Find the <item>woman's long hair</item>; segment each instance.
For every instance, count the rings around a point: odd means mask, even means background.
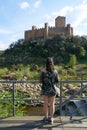
[[[48,57],[46,61],[46,70],[50,72],[52,72],[54,69],[54,62],[52,57]]]

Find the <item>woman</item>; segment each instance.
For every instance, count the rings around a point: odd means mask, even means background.
[[[46,68],[44,68],[41,72],[41,77],[42,87],[41,94],[43,95],[44,103],[44,110],[45,116],[44,121],[46,122],[50,121],[51,123],[52,124],[53,124],[54,118],[53,119],[55,108],[55,97],[57,93],[56,90],[55,86],[56,88],[56,82],[57,84],[59,80],[58,73],[54,68],[54,63],[53,58],[49,57],[48,57],[46,61]],[[50,120],[48,120],[48,107],[49,105]]]

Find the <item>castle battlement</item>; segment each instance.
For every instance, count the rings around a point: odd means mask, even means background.
[[[51,29],[55,27],[49,26],[49,29]]]
[[[73,29],[70,24],[66,24],[66,18],[62,16],[58,16],[55,20],[55,26],[53,27],[49,27],[48,23],[46,23],[44,24],[44,28],[36,28],[36,26],[32,26],[32,30],[27,30],[26,29],[24,38],[27,42],[29,40],[42,39],[46,39],[50,37],[53,37],[59,34],[69,35],[73,35]]]
[[[40,30],[45,29],[43,28],[40,28],[36,29],[37,31]]]

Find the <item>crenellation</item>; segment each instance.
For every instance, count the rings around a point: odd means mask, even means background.
[[[44,28],[35,28],[37,27],[33,25],[32,28],[32,30],[26,30],[25,33],[24,37],[26,38],[23,38],[27,41],[31,39],[32,40],[39,39],[37,38],[42,39],[47,39],[47,38],[55,36],[59,34],[69,35],[73,35],[73,26],[72,28],[70,24],[67,24],[66,26],[66,18],[62,16],[58,16],[55,20],[55,25],[53,28],[52,26],[50,27],[48,23],[46,23],[44,24]]]
[[[54,27],[50,26],[49,29],[54,29]]]

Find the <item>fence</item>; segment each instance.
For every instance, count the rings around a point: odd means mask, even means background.
[[[61,114],[62,110],[62,106],[65,102],[67,105],[67,101],[71,100],[73,98],[77,95],[79,94],[81,98],[82,97],[83,87],[83,83],[87,83],[87,80],[80,79],[82,80],[61,80],[59,81],[60,93],[60,97],[58,97],[59,103],[58,108],[59,106],[60,112],[60,116]],[[6,96],[2,98],[3,97],[0,97],[0,101],[4,102],[2,101],[7,101],[11,100],[12,102],[12,115],[14,116],[16,115],[16,111],[15,106],[15,104],[16,106],[15,101],[26,100],[32,101],[30,100],[34,101],[37,101],[38,104],[39,99],[40,101],[39,97],[35,98],[37,97],[33,98],[35,97],[29,98],[30,97],[26,98],[25,96],[24,100],[21,96],[17,97],[15,95],[17,87],[15,86],[19,84],[24,85],[22,84],[27,84],[31,83],[35,85],[39,83],[39,80],[32,80],[34,81],[30,80],[29,81],[27,80],[28,81],[18,80],[0,80],[0,84],[1,86],[5,84],[4,88],[8,89],[7,88],[8,84],[10,84],[11,92],[11,93],[10,97],[6,97]],[[78,83],[80,84],[80,88],[79,91],[78,91],[72,95],[68,96],[64,95],[66,96],[64,98],[63,93],[64,92],[63,87],[65,83]],[[1,94],[2,93],[3,93],[2,91],[4,90],[0,87]],[[32,88],[34,91],[35,86],[34,88]],[[25,89],[27,86],[25,85]]]

